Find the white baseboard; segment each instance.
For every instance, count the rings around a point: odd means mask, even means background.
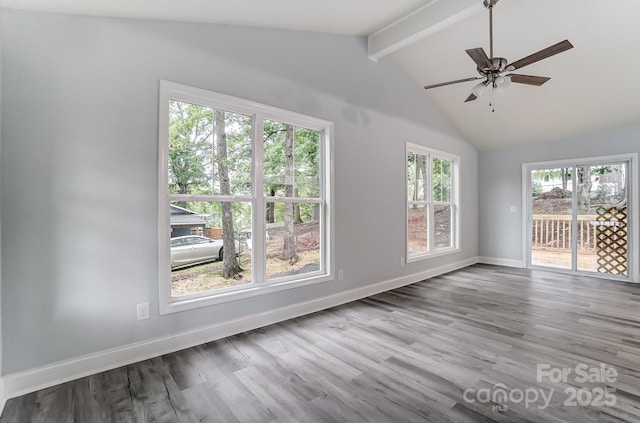
[[[415,274],[397,278],[277,309],[168,336],[145,341],[95,353],[29,370],[4,376],[4,395],[8,399],[80,378],[198,345],[326,309],[407,285],[475,264],[479,260],[475,257]]]
[[[6,402],[6,399],[4,393],[4,382],[2,377],[0,377],[0,414],[1,416]]]
[[[508,267],[521,268],[526,268],[526,263],[521,260],[505,259],[489,257],[478,257],[478,261],[479,263],[495,265]]]

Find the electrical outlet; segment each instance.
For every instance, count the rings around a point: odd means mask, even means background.
[[[144,320],[149,319],[150,315],[149,307],[149,303],[139,303],[141,304],[137,304],[137,320]]]
[[[343,280],[344,278],[344,274],[342,269],[341,269],[339,270],[338,271],[338,280]]]

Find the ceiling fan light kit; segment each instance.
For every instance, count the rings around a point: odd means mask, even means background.
[[[480,97],[487,87],[491,87],[491,93],[504,94],[504,90],[512,83],[541,86],[551,78],[511,73],[516,70],[573,48],[572,44],[567,40],[565,40],[511,63],[505,58],[493,56],[493,8],[500,0],[483,0],[483,4],[489,11],[490,47],[490,52],[488,56],[483,48],[469,49],[465,51],[477,65],[476,69],[480,76],[462,79],[425,86],[425,90],[470,81],[483,80],[472,88],[471,93],[464,102],[473,101]]]

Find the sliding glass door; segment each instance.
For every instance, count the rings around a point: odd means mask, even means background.
[[[625,279],[629,278],[630,224],[630,161],[604,161],[600,162],[545,166],[532,166],[527,169],[528,202],[528,256],[530,266],[605,274]]]
[[[572,270],[572,255],[573,247],[571,242],[572,238],[572,190],[571,169],[558,167],[541,169],[531,170],[529,174],[531,190],[530,215],[532,216],[531,227],[530,263],[535,266],[541,266]]]

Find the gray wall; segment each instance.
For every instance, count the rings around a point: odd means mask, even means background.
[[[477,256],[477,154],[415,84],[392,62],[373,63],[367,59],[365,38],[284,31],[39,14],[5,11],[2,18],[3,32],[1,197],[2,251],[3,374],[7,374],[90,353],[183,331],[432,268]],[[335,211],[337,268],[343,269],[346,279],[165,316],[158,316],[157,231],[157,143],[158,81],[164,79],[253,100],[335,122]],[[420,143],[462,156],[462,253],[399,267],[404,248],[404,142]],[[151,301],[151,320],[136,322],[135,303]]]
[[[640,151],[640,125],[616,129],[555,142],[538,144],[486,151],[480,151],[479,157],[479,256],[511,260],[524,260],[522,253],[522,163],[606,156]],[[518,207],[518,213],[510,213],[509,207],[513,205]]]
[[[2,323],[2,241],[1,218],[0,221],[0,409],[2,408],[4,391],[3,387],[2,376]],[[0,9],[0,81],[2,80],[2,57],[1,50],[3,43],[3,25],[1,17],[3,12]],[[2,186],[1,179],[2,173],[1,169],[2,157],[2,119],[0,119],[0,187]],[[0,117],[2,112],[2,87],[0,82]],[[1,211],[2,198],[0,194],[0,209]]]

